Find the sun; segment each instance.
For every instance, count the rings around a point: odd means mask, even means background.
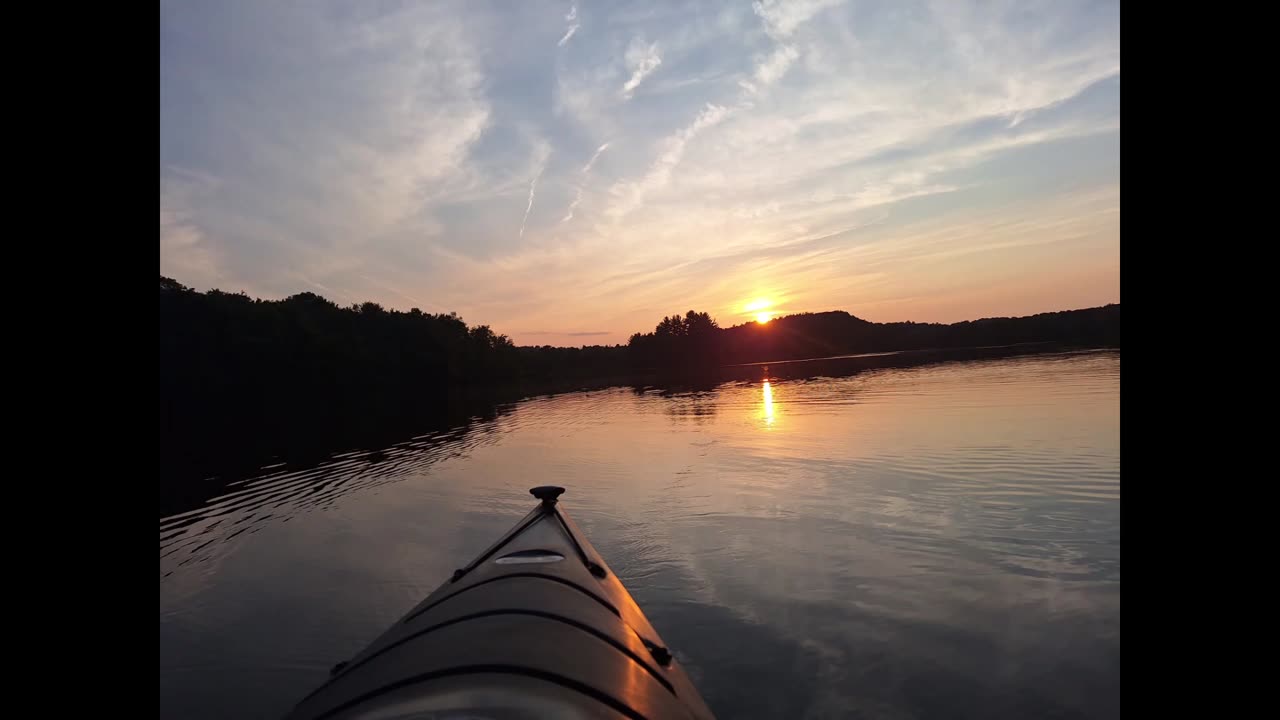
[[[768,298],[759,296],[745,303],[742,307],[742,311],[746,314],[754,316],[756,322],[762,325],[768,323],[776,312],[769,309],[775,305],[774,301]]]

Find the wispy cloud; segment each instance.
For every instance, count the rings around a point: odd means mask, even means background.
[[[766,32],[777,40],[791,36],[798,27],[823,10],[840,5],[843,0],[756,0],[752,4],[753,12],[763,20]]]
[[[608,149],[610,143],[606,142],[601,144],[593,154],[587,164],[582,168],[582,172],[586,174],[590,172],[596,161],[605,150]]]
[[[388,236],[431,228],[433,211],[422,206],[423,197],[444,197],[474,181],[467,158],[493,117],[483,91],[485,77],[459,20],[435,7],[411,7],[349,25],[328,14],[231,0],[215,9],[203,4],[174,5],[165,14],[163,32],[189,40],[164,43],[161,84],[166,101],[160,134],[164,163],[189,167],[221,177],[221,190],[187,197],[181,207],[183,222],[201,231],[202,243],[162,249],[163,263],[181,263],[192,248],[217,247],[218,267],[227,281],[266,295],[286,295],[297,289],[283,269],[293,269],[334,288],[357,281],[352,271],[379,259],[367,251]],[[237,36],[235,48],[215,39]],[[162,172],[162,186],[176,182]]]
[[[638,86],[663,62],[657,43],[646,44],[640,37],[633,39],[626,52],[624,59],[627,70],[632,74],[623,86],[621,91],[624,98],[630,99]]]
[[[357,277],[365,282],[371,287],[388,292],[400,299],[410,302],[412,306],[420,308],[424,306],[431,307],[431,303],[426,303],[417,297],[408,294],[388,284],[379,281],[363,273],[358,273]]]
[[[521,224],[518,238],[523,239],[528,218],[533,206],[537,184],[546,168],[548,159],[550,155],[550,146],[544,143],[537,145],[536,151],[535,170],[530,183],[527,205]]]
[[[1006,303],[1004,315],[1049,299],[1107,301],[1117,265],[1118,229],[1106,206],[1064,201],[1071,194],[1118,183],[1119,3],[1078,0],[1023,6],[935,0],[904,6],[890,0],[758,0],[753,3],[622,2],[571,6],[552,14],[532,3],[499,8],[460,0],[383,5],[352,14],[339,0],[316,0],[305,8],[246,0],[174,0],[161,18],[161,270],[184,283],[278,297],[307,289],[338,299],[445,308],[497,328],[565,328],[565,307],[573,307],[572,327],[608,329],[618,341],[679,304],[732,314],[747,295],[786,296],[788,308],[867,307],[871,319],[936,319]],[[547,341],[574,342],[569,332],[548,332]]]
[[[185,283],[207,288],[218,285],[225,277],[219,268],[216,252],[209,239],[192,216],[192,211],[221,185],[219,180],[207,174],[178,167],[167,167],[162,173],[160,204],[160,239],[161,273]]]
[[[641,206],[647,193],[668,183],[671,173],[683,158],[687,144],[704,129],[720,123],[732,112],[751,107],[751,100],[742,100],[736,106],[730,107],[708,103],[690,125],[667,138],[664,143],[664,149],[641,180],[615,186],[613,193],[621,199],[610,208],[610,215],[616,218],[628,214]],[[757,62],[753,75],[755,82],[739,81],[739,86],[750,95],[755,95],[782,77],[799,54],[793,46],[779,45],[771,54]],[[775,3],[766,11],[758,1],[753,7],[768,24],[775,25],[780,22],[783,30],[769,33],[789,34],[800,24],[826,5],[816,2],[783,4]],[[782,20],[770,19],[769,12],[782,16]]]
[[[766,32],[777,44],[771,53],[756,62],[751,80],[740,80],[739,85],[750,94],[756,94],[781,79],[799,56],[799,51],[786,41],[798,28],[824,9],[840,4],[840,0],[758,0],[752,4],[753,11],[762,22]]]
[[[565,213],[560,222],[565,223],[571,221],[574,217],[575,210],[580,204],[582,200],[584,192],[584,185],[579,185],[575,192],[575,196],[567,208]]]
[[[160,238],[161,274],[179,278],[185,283],[190,283],[207,288],[218,285],[223,276],[218,270],[216,261],[204,235],[189,219],[179,212],[167,207],[162,203],[160,213]]]
[[[582,201],[585,189],[586,180],[590,173],[596,161],[605,150],[609,147],[609,143],[605,142],[597,148],[587,163],[581,168],[582,179],[576,187],[575,196],[566,210],[566,213],[560,222],[564,223],[573,219],[575,211]]]
[[[560,48],[566,45],[579,28],[579,23],[575,22],[577,18],[577,5],[572,5],[570,11],[564,18],[569,24],[564,34],[557,44]]]
[[[585,331],[563,332],[539,330],[537,331],[524,331],[520,335],[529,336],[548,336],[550,335],[572,337],[587,337],[612,335],[613,331]]]
[[[773,52],[757,64],[752,77],[753,81],[742,81],[741,86],[749,92],[755,94],[778,81],[787,71],[799,56],[798,51],[791,45],[779,45]]]
[[[611,192],[619,199],[609,210],[610,216],[620,217],[638,208],[643,202],[646,194],[652,190],[666,185],[674,168],[679,164],[684,155],[686,147],[690,141],[705,129],[722,121],[729,114],[729,108],[719,105],[707,104],[691,124],[663,141],[664,150],[653,163],[646,174],[638,181],[616,185]]]

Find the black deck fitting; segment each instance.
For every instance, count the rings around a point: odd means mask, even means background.
[[[650,649],[651,654],[658,663],[663,666],[668,666],[673,658],[670,653],[665,647],[659,646],[655,646]]]
[[[547,507],[555,505],[559,496],[565,492],[565,488],[557,486],[548,486],[535,487],[530,489],[530,493],[537,499],[541,500]]]

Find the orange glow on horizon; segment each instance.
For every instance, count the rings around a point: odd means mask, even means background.
[[[746,303],[742,306],[742,312],[753,317],[757,323],[762,325],[768,323],[775,313],[768,309],[775,305],[774,301],[766,297],[758,297]]]

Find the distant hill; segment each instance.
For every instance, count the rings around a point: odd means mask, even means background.
[[[644,367],[717,364],[734,364],[904,350],[937,349],[1047,342],[1084,346],[1120,347],[1120,304],[1113,304],[1100,307],[1038,314],[1025,317],[996,317],[950,324],[903,322],[875,324],[843,311],[798,314],[781,317],[764,324],[752,322],[721,329],[706,314],[690,311],[684,316],[666,317],[654,332],[632,335],[629,345],[634,361]]]

